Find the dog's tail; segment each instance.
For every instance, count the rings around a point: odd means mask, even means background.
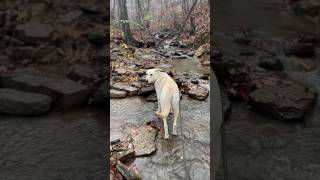
[[[171,106],[171,102],[164,103],[166,104],[166,105],[162,111],[163,112],[157,112],[156,115],[160,118],[162,119],[168,117],[168,116],[170,112]],[[168,98],[168,100],[170,99],[172,98]]]

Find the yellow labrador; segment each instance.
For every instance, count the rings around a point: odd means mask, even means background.
[[[167,118],[170,112],[171,108],[172,108],[174,115],[173,129],[172,133],[173,135],[177,135],[177,121],[179,114],[179,104],[180,98],[179,89],[175,81],[166,73],[162,72],[158,69],[150,69],[146,71],[146,80],[150,83],[154,83],[155,88],[157,96],[158,104],[158,110],[156,113],[157,116],[163,120],[164,124],[165,135],[165,139],[169,139],[168,127],[167,122]]]

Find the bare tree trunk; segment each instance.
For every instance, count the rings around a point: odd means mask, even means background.
[[[128,22],[128,15],[126,3],[126,0],[119,0],[120,15],[120,19],[122,27],[123,33],[124,31],[125,42],[130,45],[138,47],[141,46],[141,43],[134,39],[134,38],[131,31],[130,26]]]

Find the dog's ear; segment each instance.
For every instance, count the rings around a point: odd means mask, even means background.
[[[163,71],[159,68],[155,68],[155,72],[158,73]]]

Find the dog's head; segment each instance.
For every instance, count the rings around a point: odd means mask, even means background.
[[[157,78],[159,73],[160,73],[160,69],[150,69],[146,71],[146,79],[148,83],[152,83],[156,81]]]

